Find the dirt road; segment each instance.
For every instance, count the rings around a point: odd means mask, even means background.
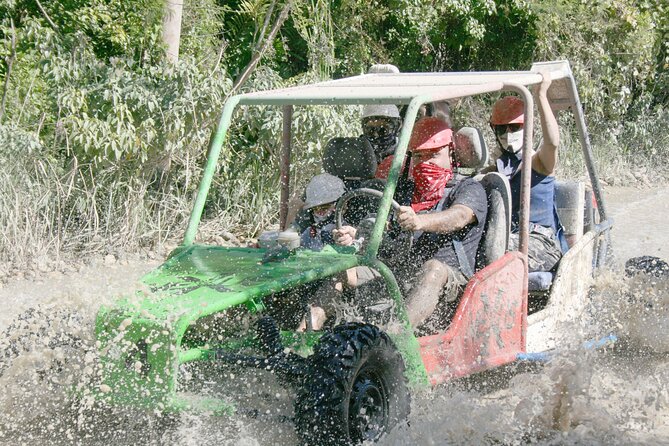
[[[611,188],[605,191],[605,201],[607,212],[614,222],[614,227],[612,234],[615,253],[618,260],[623,261],[627,258],[644,255],[653,255],[669,261],[669,232],[668,228],[669,216],[669,187],[665,186],[646,190],[634,188]]]

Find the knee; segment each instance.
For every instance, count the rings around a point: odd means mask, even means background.
[[[444,284],[448,279],[449,268],[441,262],[434,259],[430,259],[424,264],[423,268],[425,276],[430,278],[430,280]]]

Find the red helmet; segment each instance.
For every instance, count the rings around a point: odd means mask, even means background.
[[[453,133],[446,122],[436,117],[424,117],[417,121],[414,126],[408,146],[409,151],[432,150],[437,150],[449,145],[453,145]]]
[[[492,114],[490,118],[490,124],[494,125],[513,124],[524,124],[524,101],[514,96],[506,96],[496,102],[492,109]]]

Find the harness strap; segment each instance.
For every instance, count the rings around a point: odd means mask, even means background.
[[[460,270],[466,277],[468,280],[474,273],[473,268],[465,252],[464,247],[462,241],[458,238],[452,238],[453,245],[458,261]]]

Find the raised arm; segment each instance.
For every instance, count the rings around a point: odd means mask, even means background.
[[[537,172],[544,175],[553,175],[557,166],[558,158],[559,132],[559,128],[547,97],[547,92],[551,82],[551,76],[549,71],[541,72],[543,79],[541,83],[535,87],[534,92],[535,100],[537,101],[541,123],[543,143],[532,159],[532,168]]]

